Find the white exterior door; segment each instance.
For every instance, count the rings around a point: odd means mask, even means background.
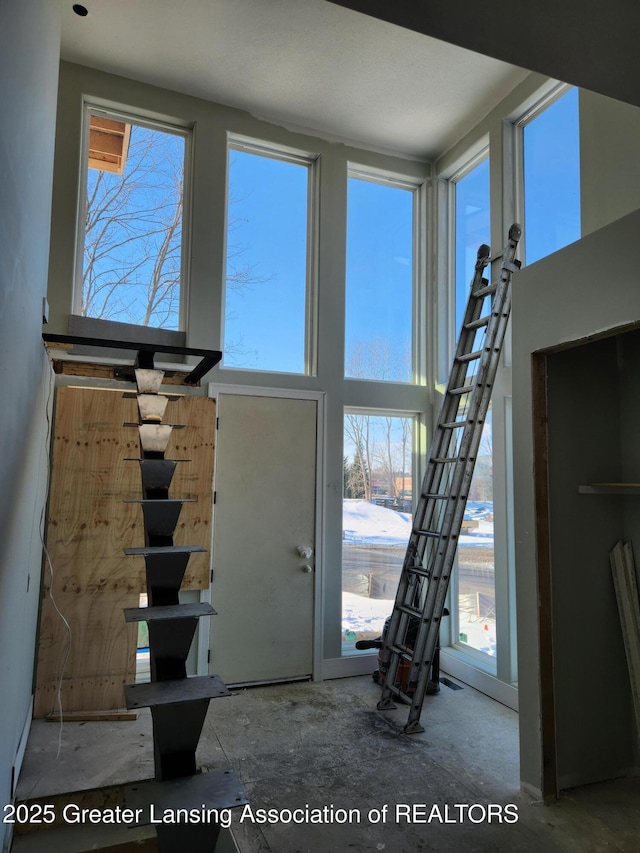
[[[314,400],[219,393],[217,409],[219,419],[215,467],[216,500],[214,510],[212,605],[218,614],[211,619],[210,672],[219,674],[227,684],[243,684],[302,678],[312,675],[315,565],[316,471],[318,401]],[[309,549],[309,556],[302,555],[298,549]]]

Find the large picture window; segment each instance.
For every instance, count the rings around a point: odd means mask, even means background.
[[[86,153],[80,240],[82,249],[79,258],[74,313],[87,317],[176,330],[182,327],[183,267],[183,216],[185,197],[185,165],[188,135],[186,131],[143,122],[124,115],[88,108],[86,114]]]
[[[297,374],[313,373],[312,342],[313,333],[310,264],[311,247],[309,238],[312,170],[312,160],[233,144],[229,152],[227,222],[227,263],[225,296],[223,364],[228,367]]]
[[[414,231],[415,188],[400,186],[353,174],[348,178],[345,377],[382,381],[411,382],[413,377]]]

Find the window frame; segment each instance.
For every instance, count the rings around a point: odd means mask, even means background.
[[[227,293],[226,280],[228,237],[229,183],[231,154],[235,150],[279,161],[307,167],[307,205],[305,297],[304,340],[304,371],[294,373],[251,367],[244,367],[226,364],[222,361],[221,368],[227,370],[286,376],[315,377],[318,373],[318,330],[317,326],[318,308],[319,232],[319,208],[320,154],[241,135],[228,131],[226,146],[226,169],[224,231],[224,264],[221,303],[221,328],[220,332],[221,348],[224,352]]]
[[[164,332],[186,332],[189,300],[191,228],[192,220],[194,126],[176,119],[156,115],[125,106],[89,97],[83,97],[82,104],[81,135],[79,166],[78,197],[76,212],[76,231],[71,313],[88,320],[97,319],[81,315],[83,288],[85,230],[84,210],[87,202],[87,182],[90,122],[92,114],[103,117],[182,137],[184,142],[183,206],[181,232],[180,291],[177,330],[169,330],[164,327],[146,327],[139,324],[128,324],[141,328],[157,329]],[[126,322],[126,321],[104,319],[103,322]]]

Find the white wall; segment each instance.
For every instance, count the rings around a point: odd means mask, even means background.
[[[41,570],[40,521],[45,498],[48,460],[46,407],[51,376],[41,340],[42,300],[46,292],[56,100],[60,37],[60,6],[47,0],[4,0],[0,5],[0,244],[0,380],[4,397],[0,410],[0,642],[0,682],[2,686],[2,712],[0,716],[0,803],[10,803],[13,768],[20,739],[28,715],[32,690],[33,665]],[[5,826],[0,826],[0,844],[5,837]]]
[[[638,154],[640,135],[640,108],[626,104],[586,91],[581,91],[579,103],[581,142],[581,211],[583,235],[590,233],[640,207],[640,158]]]
[[[536,538],[533,467],[533,423],[531,353],[640,321],[640,288],[638,282],[640,267],[640,211],[636,211],[516,274],[513,289],[513,385],[515,521],[520,710],[521,779],[532,791],[540,791],[542,784],[542,755],[538,641],[539,629]],[[593,672],[593,690],[602,689],[598,673]],[[583,720],[577,714],[572,718],[576,729],[580,729]],[[577,418],[576,430],[590,428]],[[560,535],[570,538],[574,531],[566,529]],[[601,570],[608,573],[608,564]]]

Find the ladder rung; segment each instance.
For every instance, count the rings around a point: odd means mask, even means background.
[[[444,429],[453,429],[462,428],[466,426],[471,421],[464,420],[462,421],[456,421],[443,423],[438,426]]]
[[[470,295],[476,298],[480,298],[492,294],[497,290],[499,282],[496,281],[485,286],[479,288]]]
[[[464,325],[465,330],[476,330],[485,326],[488,325],[492,315],[486,315],[488,316],[481,317]]]
[[[468,386],[462,386],[457,388],[449,389],[448,390],[449,395],[461,396],[468,393],[473,392],[474,386],[472,385],[466,385]]]
[[[413,535],[426,536],[426,537],[437,538],[441,536],[440,532],[424,530],[419,530],[414,529],[412,532]]]
[[[400,657],[409,662],[413,659],[413,650],[408,648],[404,646],[394,644],[389,646],[390,651]]]
[[[385,685],[387,689],[397,697],[403,700],[408,704],[412,704],[413,696],[406,693],[399,687],[395,685]]]
[[[430,460],[431,463],[439,464],[443,464],[452,463],[458,462],[459,457],[432,457]]]
[[[420,496],[425,499],[439,499],[446,500],[450,497],[448,494],[434,493],[424,493]]]
[[[417,618],[422,618],[422,612],[417,608],[413,607],[409,605],[397,605],[396,609],[410,616]]]
[[[420,577],[426,578],[430,578],[430,571],[419,567],[414,566],[404,570],[409,574],[413,574]]]
[[[482,355],[484,350],[475,351],[457,356],[456,359],[459,362],[468,362],[480,358]]]

